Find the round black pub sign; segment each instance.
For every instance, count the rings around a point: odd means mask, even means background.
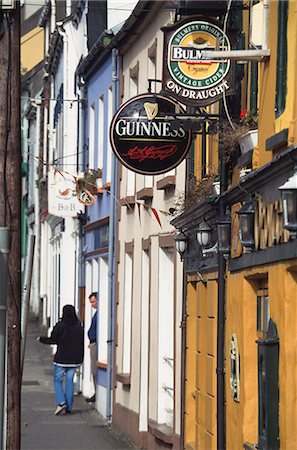
[[[131,99],[121,106],[113,118],[110,129],[110,139],[113,150],[121,163],[134,172],[146,175],[154,175],[164,173],[176,167],[185,157],[191,144],[192,136],[191,131],[184,129],[180,121],[176,120],[175,115],[181,112],[181,106],[174,100],[158,94],[142,94]]]

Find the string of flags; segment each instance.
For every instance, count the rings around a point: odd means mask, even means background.
[[[109,186],[102,186],[102,169],[90,169],[86,172],[75,175],[66,171],[62,171],[53,164],[49,164],[50,168],[48,179],[49,185],[49,212],[56,216],[67,217],[75,217],[77,213],[82,212],[82,206],[78,205],[91,206],[96,202],[96,193],[105,191],[114,198],[118,205],[121,206],[119,201],[110,191]],[[141,223],[141,207],[150,215],[152,214],[162,229],[162,224],[160,215],[169,216],[169,212],[161,210],[137,201],[134,201],[138,211],[139,220]],[[42,158],[26,152],[31,156],[40,164],[47,165]],[[130,212],[134,213],[134,210],[124,197],[124,201]]]

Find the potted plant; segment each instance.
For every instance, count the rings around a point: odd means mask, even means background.
[[[242,154],[246,153],[254,148],[258,143],[258,114],[256,110],[248,110],[245,108],[240,115],[240,124],[248,130],[240,137],[239,142]]]
[[[102,170],[98,168],[99,169],[90,169],[86,172],[84,173],[83,177],[77,179],[77,182],[79,190],[83,190],[88,191],[92,194],[96,194],[100,186],[100,182],[102,186]]]

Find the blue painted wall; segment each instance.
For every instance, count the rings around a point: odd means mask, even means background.
[[[87,98],[87,105],[86,142],[89,142],[90,118],[89,116],[90,106],[94,104],[95,118],[95,130],[94,134],[95,138],[94,146],[95,152],[95,168],[98,168],[98,142],[99,100],[103,95],[104,101],[104,128],[103,151],[103,167],[99,167],[102,169],[102,185],[106,183],[106,177],[107,155],[109,139],[108,118],[108,91],[112,84],[112,60],[110,54],[100,67],[88,81],[87,86],[88,91]],[[102,195],[96,195],[96,202],[91,206],[87,208],[88,224],[108,217],[110,213],[110,196],[107,190],[104,190]],[[86,252],[90,252],[98,248],[98,240],[95,236],[96,230],[85,233]],[[105,387],[107,386],[106,369],[99,369],[97,372],[97,383]],[[107,256],[107,254],[100,254],[99,258],[97,255],[91,258],[99,261],[102,256]],[[98,330],[100,326],[100,314],[98,314]],[[99,286],[99,312],[100,310],[100,284]],[[100,281],[100,263],[99,268],[98,278]]]

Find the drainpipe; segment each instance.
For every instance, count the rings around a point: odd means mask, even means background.
[[[54,33],[55,28],[56,24],[56,2],[57,1],[53,0],[51,2],[51,26],[50,24],[51,30],[51,34]]]
[[[10,243],[10,229],[5,227],[0,227],[0,284],[1,288],[0,293],[0,448],[4,450],[4,443],[6,439],[6,424],[4,423],[6,399],[6,356],[7,352],[6,345],[7,321],[6,289],[7,287],[7,272],[8,258]]]
[[[78,132],[79,136],[78,148],[77,167],[77,171],[85,171],[85,156],[84,152],[85,148],[85,122],[84,124],[85,116],[86,94],[86,89],[85,82],[81,79],[80,75],[77,75],[78,79],[77,83],[80,89],[79,100],[79,128]]]
[[[39,316],[40,316],[40,254],[40,192],[39,184],[40,183],[35,183],[34,194],[35,203],[34,222],[36,241],[36,251],[34,257],[34,272],[35,276],[34,285],[35,299],[37,302],[36,306],[36,310]],[[40,156],[40,149],[41,135],[42,133],[40,119],[41,121],[41,107],[42,101],[40,97],[36,97],[34,101],[36,105],[36,144],[34,149],[35,157],[37,161]],[[41,177],[40,170],[38,167],[35,171],[35,175],[37,182],[38,182]],[[42,94],[39,92],[39,96]]]
[[[114,242],[116,221],[115,214],[115,200],[117,176],[117,168],[115,156],[112,152],[111,161],[111,178],[110,195],[109,232],[108,255],[108,338],[107,343],[108,347],[107,362],[107,393],[106,416],[108,420],[111,420],[112,414],[112,386],[113,364],[113,330],[114,304],[113,300],[114,296]],[[118,106],[118,50],[114,48],[112,51],[112,112],[114,116]]]
[[[35,235],[30,234],[29,239],[28,251],[26,257],[25,267],[24,282],[22,294],[21,320],[21,338],[22,336],[21,345],[21,378],[23,374],[25,352],[26,347],[27,329],[28,320],[30,301],[31,287],[33,268],[34,257],[35,239]]]
[[[71,5],[72,1],[70,0],[66,0],[66,15],[67,17],[71,15]]]
[[[185,390],[186,368],[186,347],[187,317],[187,280],[186,265],[183,261],[183,293],[182,310],[181,333],[181,429],[180,434],[181,432],[180,445],[180,450],[184,450],[185,430]]]
[[[217,378],[217,450],[226,450],[225,421],[225,377],[224,356],[225,334],[225,282],[226,262],[222,252],[218,252],[218,305],[217,328],[217,366],[216,370]],[[225,191],[227,182],[226,165],[222,151],[220,151],[220,191],[221,195]],[[224,217],[225,209],[222,197],[220,195],[219,204],[219,218]]]

